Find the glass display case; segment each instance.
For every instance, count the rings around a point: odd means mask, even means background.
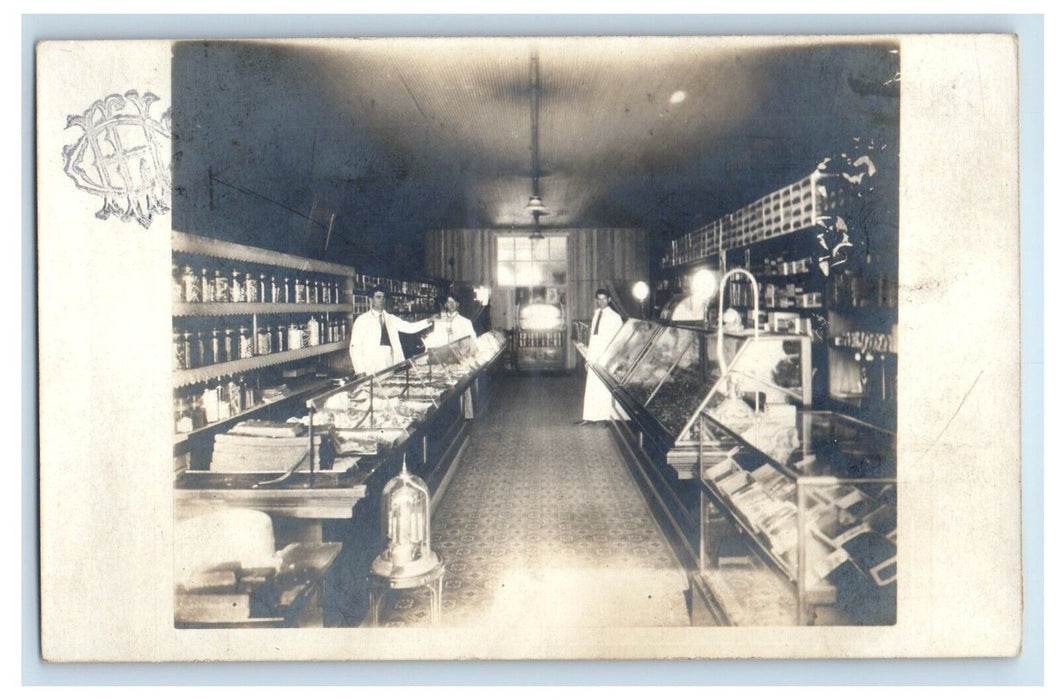
[[[339,456],[378,454],[379,448],[398,445],[405,441],[418,424],[426,420],[432,411],[449,398],[462,392],[476,373],[501,354],[505,342],[501,334],[490,332],[477,339],[468,337],[447,345],[428,349],[426,353],[410,358],[383,371],[331,389],[308,400],[309,416],[305,418],[317,430],[328,430],[332,432],[336,451]]]
[[[617,383],[622,382],[641,356],[660,327],[657,323],[649,321],[636,319],[628,319],[601,355],[597,364]]]
[[[632,319],[625,323],[593,368],[613,387],[618,387],[614,394],[630,414],[646,418],[640,421],[656,443],[667,446],[669,462],[686,478],[692,478],[704,445],[712,463],[723,456],[732,445],[732,439],[695,419],[704,410],[733,410],[727,399],[735,397],[735,405],[749,411],[766,411],[779,415],[793,407],[811,405],[811,343],[809,337],[797,335],[725,336],[722,350],[729,359],[728,371],[722,382],[716,334],[704,329]]]
[[[727,619],[737,624],[894,625],[896,612],[896,500],[895,435],[846,416],[827,412],[795,411],[785,420],[759,417],[756,424],[733,427],[719,423],[708,414],[701,416],[739,441],[725,459],[700,471],[704,503],[701,542],[701,575]],[[738,597],[726,595],[735,580],[742,587],[773,587],[775,575],[786,582],[792,595],[772,596],[754,608]]]

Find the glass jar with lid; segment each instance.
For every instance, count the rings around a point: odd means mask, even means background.
[[[227,361],[231,361],[239,359],[237,340],[235,337],[233,329],[228,327],[223,330],[223,339],[222,343],[223,353]]]
[[[251,329],[244,325],[239,327],[239,335],[238,342],[239,358],[242,359],[253,357],[254,340],[251,336]]]
[[[184,337],[185,333],[176,330],[173,334],[173,365],[175,370],[189,369],[188,359],[189,349]]]
[[[174,263],[172,265],[172,300],[177,303],[185,301],[183,284],[180,269],[178,264]]]
[[[245,292],[246,302],[251,303],[258,303],[260,300],[260,291],[258,287],[258,283],[256,278],[252,272],[247,272],[245,279]]]
[[[256,355],[263,355],[270,354],[270,347],[271,343],[270,332],[270,328],[262,326],[258,328],[257,335]]]
[[[179,434],[191,432],[194,428],[191,403],[186,397],[178,397],[174,403],[174,412],[175,432]]]
[[[234,303],[240,303],[245,301],[244,282],[241,272],[233,268],[231,273],[230,290],[230,301]]]
[[[214,271],[213,283],[214,283],[213,301],[217,303],[225,303],[230,301],[229,290],[229,284],[228,277],[219,269]]]
[[[223,348],[221,334],[218,329],[214,327],[210,332],[210,352],[213,363],[219,363],[227,361],[228,358],[223,354]]]
[[[201,292],[201,301],[205,303],[209,303],[213,301],[213,297],[214,289],[212,280],[207,269],[202,267],[201,271],[199,285]]]
[[[185,265],[182,270],[181,279],[183,291],[183,296],[182,301],[196,303],[202,301],[201,296],[200,278],[189,265]]]

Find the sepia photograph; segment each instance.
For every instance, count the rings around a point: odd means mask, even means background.
[[[560,625],[614,626],[892,624],[896,618],[899,50],[896,41],[779,42],[752,48],[734,42],[627,39],[437,40],[410,42],[179,42],[173,47],[173,314],[177,625],[289,624],[506,626],[540,616]]]
[[[1018,653],[1021,631],[1021,553],[977,558],[978,582],[940,603],[960,569],[948,527],[990,522],[999,542],[1018,537],[1020,472],[1017,337],[962,349],[946,322],[972,304],[981,320],[1017,318],[1017,81],[1015,47],[1011,37],[856,36],[513,37],[46,42],[38,46],[39,76],[42,632],[46,660],[854,657]],[[975,218],[936,188],[938,123],[960,124],[922,83],[948,84],[959,95],[989,95],[967,133],[993,144],[974,151],[996,174]],[[76,577],[100,586],[126,568],[127,610],[81,638],[64,634],[91,625],[68,585]],[[78,82],[64,67],[106,50],[132,77]],[[76,565],[69,522],[90,522],[84,540],[137,531]],[[993,295],[968,283],[989,261],[997,267]],[[84,358],[65,360],[58,344],[71,334],[87,343]],[[989,612],[959,620],[960,604],[991,595]],[[982,75],[961,70],[977,51],[995,59]],[[993,240],[959,243],[967,227],[992,227]],[[64,422],[88,404],[100,412],[89,426]],[[958,479],[994,481],[986,493],[964,493]],[[69,324],[58,319],[86,303],[95,310]],[[75,467],[56,468],[80,444]]]

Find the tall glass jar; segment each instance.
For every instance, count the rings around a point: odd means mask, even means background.
[[[245,359],[253,356],[254,341],[252,337],[250,328],[244,325],[239,327],[239,338],[238,342],[239,354],[239,359]]]
[[[225,303],[230,301],[229,290],[229,284],[227,276],[219,270],[215,270],[213,279],[214,285],[213,301],[219,303]]]
[[[181,277],[183,290],[183,301],[196,303],[201,301],[201,295],[200,278],[189,265],[184,265]]]
[[[256,303],[260,301],[260,291],[258,287],[258,283],[256,278],[251,271],[246,274],[245,289],[246,302],[251,303]]]
[[[265,273],[261,272],[258,276],[258,290],[259,300],[261,303],[274,302],[276,300],[268,294],[270,290],[267,281]]]
[[[180,332],[173,332],[173,349],[174,355],[173,357],[174,369],[180,370],[189,368],[188,359],[189,348],[185,342],[184,333]]]
[[[269,279],[269,298],[272,303],[278,303],[282,302],[282,294],[275,275],[271,275]]]
[[[172,301],[177,303],[185,301],[183,284],[179,266],[175,262],[172,265]]]
[[[210,333],[210,350],[213,362],[214,363],[219,363],[227,361],[228,358],[223,354],[223,349],[222,340],[220,332],[217,328],[213,328]]]
[[[285,352],[288,348],[288,333],[286,324],[277,324],[275,339],[276,352]]]
[[[305,286],[303,282],[300,278],[295,278],[294,283],[294,290],[295,294],[294,303],[301,304],[306,303],[305,290]]]
[[[265,355],[270,353],[270,329],[266,327],[258,327],[257,338],[256,355]]]
[[[194,334],[195,340],[194,350],[195,354],[196,366],[206,366],[213,363],[213,358],[211,352],[209,337],[207,331],[199,331]]]
[[[233,329],[229,327],[224,329],[223,334],[223,339],[222,344],[224,357],[229,361],[239,359],[237,341],[235,337]]]
[[[202,268],[201,271],[199,284],[201,292],[201,301],[206,303],[213,302],[214,290],[213,283],[206,268]]]
[[[230,292],[230,302],[239,303],[245,301],[244,284],[242,274],[237,270],[233,269],[231,273]]]
[[[282,297],[283,303],[292,303],[293,299],[291,295],[290,278],[284,275],[283,280],[283,284]]]

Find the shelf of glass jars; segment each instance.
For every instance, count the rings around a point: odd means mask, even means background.
[[[175,433],[174,446],[178,448],[193,437],[213,431],[249,418],[265,409],[322,391],[332,385],[335,380],[331,377],[323,378],[311,377],[301,381],[288,379],[285,383],[286,389],[281,395],[267,397],[260,400],[238,412],[232,413],[211,422],[205,422],[197,427]],[[188,421],[192,421],[189,415]]]
[[[263,249],[182,232],[174,230],[172,234],[172,248],[174,252],[252,263],[272,268],[284,268],[304,272],[350,278],[354,276],[355,270],[350,267],[324,261],[310,259]]]
[[[340,341],[279,352],[252,356],[225,362],[206,365],[189,369],[179,369],[174,371],[174,389],[207,381],[214,378],[237,374],[262,368],[301,360],[343,350],[349,345],[347,340]]]
[[[314,313],[352,313],[354,309],[352,304],[243,302],[204,303],[186,302],[174,302],[172,308],[173,317],[248,315]]]

